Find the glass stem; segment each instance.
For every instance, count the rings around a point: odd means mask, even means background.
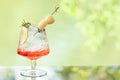
[[[36,60],[31,60],[31,69],[34,70],[36,69]]]

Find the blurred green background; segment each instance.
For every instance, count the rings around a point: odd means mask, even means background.
[[[0,0],[0,65],[10,66],[19,65],[29,65],[29,60],[25,58],[18,55],[16,51],[18,42],[20,27],[21,23],[23,19],[32,23],[36,25],[55,8],[56,5],[59,4],[60,8],[56,14],[54,15],[55,19],[55,23],[51,25],[50,25],[46,28],[47,34],[48,39],[51,51],[49,55],[42,58],[37,61],[38,65],[114,65],[119,64],[120,56],[120,35],[119,37],[120,31],[120,26],[119,28],[120,20],[120,1],[118,0]]]

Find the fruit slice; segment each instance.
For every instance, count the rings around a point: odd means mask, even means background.
[[[20,44],[23,44],[27,41],[28,37],[28,28],[24,27],[21,28],[20,39]]]

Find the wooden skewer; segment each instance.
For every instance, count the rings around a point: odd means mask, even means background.
[[[59,8],[59,7],[58,5],[53,12],[52,11],[51,15],[54,15],[55,11],[56,13],[57,11]]]
[[[58,5],[50,15],[54,15],[56,13],[54,12],[58,12],[56,11],[60,8],[59,7]],[[40,32],[42,30],[38,28],[38,32]],[[34,35],[36,35],[38,33],[36,32]],[[40,25],[43,24],[42,22]],[[43,26],[44,27],[47,25]],[[39,28],[39,25],[38,26]]]
[[[51,14],[44,19],[42,20],[38,26],[40,30],[45,29],[43,28],[47,26],[47,24],[51,24],[55,21],[54,20],[53,16],[55,13],[55,11],[56,13],[59,8],[59,6],[57,6]],[[52,19],[53,21],[49,20]],[[48,20],[48,22],[45,21]]]

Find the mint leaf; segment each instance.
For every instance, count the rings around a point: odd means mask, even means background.
[[[22,25],[24,27],[29,28],[29,24],[31,24],[24,21],[26,20],[23,20]]]

